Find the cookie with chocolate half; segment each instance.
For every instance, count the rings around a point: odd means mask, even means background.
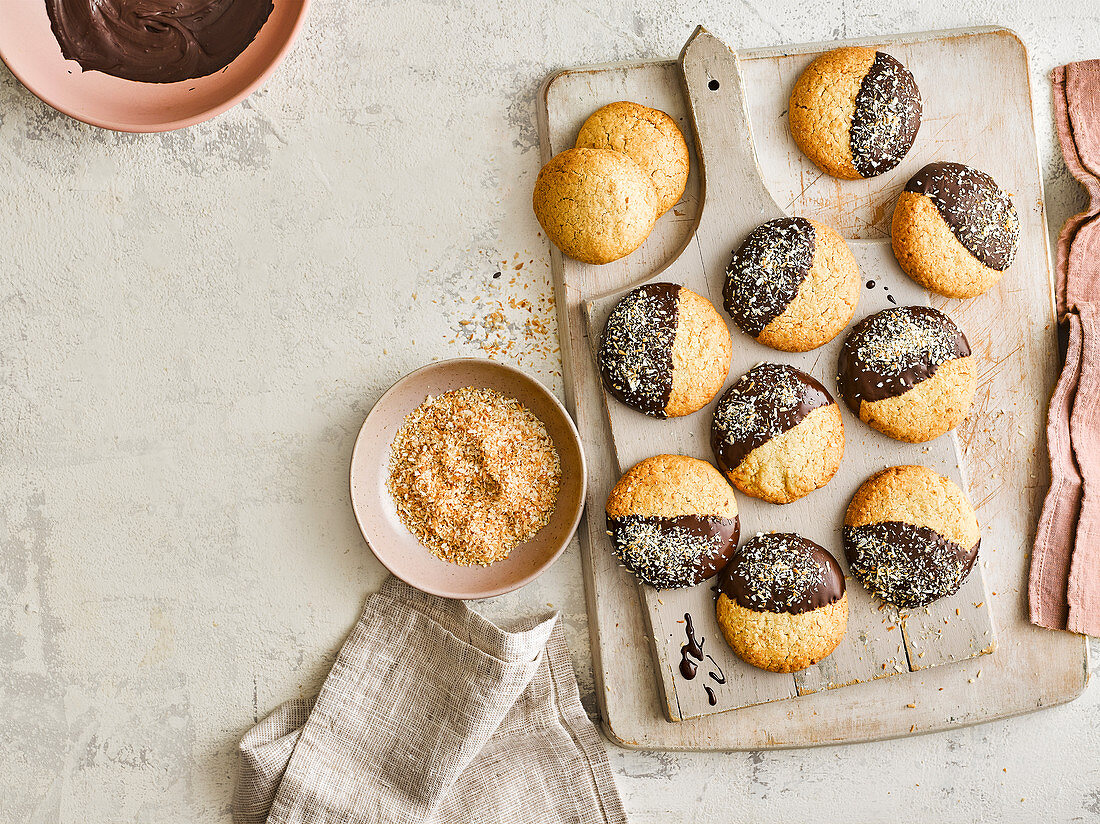
[[[913,443],[929,441],[958,426],[969,414],[976,386],[977,367],[965,336],[948,316],[930,307],[908,306],[883,310],[860,321],[849,334],[841,347],[837,380],[839,391],[852,412],[875,429],[897,440]]]
[[[753,230],[733,256],[727,268],[723,295],[725,308],[739,328],[766,346],[784,351],[801,352],[819,347],[838,335],[851,320],[858,302],[861,282],[857,262],[843,239],[830,227],[805,217],[772,219]]]
[[[817,663],[833,652],[847,632],[848,605],[843,574],[835,558],[821,546],[799,535],[791,533],[757,534],[737,550],[721,574],[716,608],[718,623],[727,641],[736,654],[751,665],[770,671],[784,673],[795,672]]]
[[[789,503],[829,483],[839,467],[844,448],[843,424],[838,406],[824,386],[811,376],[787,365],[764,363],[753,367],[725,392],[716,406],[711,431],[711,444],[718,466],[730,481],[745,494],[774,503]]]
[[[707,462],[681,455],[659,455],[642,461],[625,473],[613,489],[606,504],[607,528],[614,554],[642,582],[661,590],[693,586],[717,574],[725,565],[736,548],[739,534],[737,507],[733,492],[717,470]]]
[[[721,388],[729,372],[732,348],[728,327],[711,303],[689,289],[670,283],[653,283],[636,288],[622,298],[610,312],[597,352],[597,361],[604,386],[614,398],[636,410],[657,418],[676,417],[692,413],[710,402]]]
[[[1011,199],[988,174],[960,163],[940,162],[927,165],[909,180],[896,205],[892,222],[892,248],[901,268],[915,281],[931,291],[951,298],[969,298],[983,293],[996,284],[1014,260],[1018,248],[1020,221]]]
[[[863,484],[852,499],[845,516],[843,535],[844,547],[850,571],[875,596],[904,610],[917,609],[956,592],[974,565],[980,542],[979,528],[974,511],[959,487],[950,480],[923,466],[896,466],[879,472]]]
[[[819,55],[796,80],[789,102],[789,124],[794,140],[811,161],[830,176],[852,180],[877,176],[896,167],[912,147],[921,123],[922,107],[921,98],[913,75],[902,63],[886,53],[863,47],[843,47]]]

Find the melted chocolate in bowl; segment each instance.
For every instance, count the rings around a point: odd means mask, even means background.
[[[203,77],[219,71],[235,60],[255,38],[273,10],[273,0],[45,0],[51,26],[65,57],[78,63],[84,71],[98,71],[124,79],[152,83],[170,83]]]
[[[7,0],[0,15],[0,57],[18,80],[34,95],[63,114],[93,126],[125,132],[148,133],[170,131],[203,122],[235,106],[261,86],[285,58],[305,24],[311,4],[310,0],[274,0],[270,13],[250,44],[226,67],[209,75],[179,82],[139,82],[96,70],[82,72],[80,64],[65,57],[51,23],[50,7],[45,0]],[[99,0],[98,8],[106,9],[119,0]],[[255,0],[235,0],[242,7],[254,5]],[[49,0],[53,4],[64,2],[67,10],[72,0]],[[166,0],[149,0],[151,5],[163,4]]]

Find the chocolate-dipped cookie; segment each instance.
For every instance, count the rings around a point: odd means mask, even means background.
[[[888,54],[864,47],[841,47],[817,57],[797,80],[789,100],[789,125],[795,141],[812,162],[826,173],[842,179],[871,178],[897,167],[913,145],[921,122],[922,106],[919,92],[912,74],[905,66]]]
[[[823,345],[842,331],[851,319],[859,299],[860,279],[858,265],[843,239],[830,227],[805,217],[772,219],[753,230],[733,256],[727,268],[723,295],[725,308],[739,328],[765,345],[775,349],[796,352],[807,351]]]
[[[957,591],[972,568],[979,549],[979,528],[974,511],[957,485],[923,466],[897,466],[879,472],[863,484],[855,494],[845,514],[843,537],[845,552],[851,572],[873,595],[904,610],[918,609]]]
[[[711,432],[711,445],[719,468],[737,488],[748,495],[774,503],[789,503],[828,483],[839,467],[844,447],[844,432],[839,408],[825,387],[808,374],[786,365],[764,363],[753,367],[725,392],[716,406]]]
[[[892,247],[902,269],[915,281],[934,292],[951,298],[969,298],[983,293],[996,284],[1014,259],[1018,247],[1020,220],[1011,199],[988,174],[960,163],[940,162],[927,165],[909,180],[896,205],[892,222]]]
[[[607,527],[615,555],[641,581],[658,589],[669,589],[693,586],[717,574],[725,565],[736,548],[739,532],[737,508],[733,492],[717,470],[707,462],[681,455],[659,455],[640,462],[623,475],[610,494],[606,505]]]
[[[576,148],[607,148],[627,154],[650,176],[657,193],[657,211],[660,216],[678,202],[683,195],[689,172],[689,151],[682,133],[673,118],[662,111],[627,101],[619,101],[604,106],[589,116],[579,131],[576,143]]]
[[[549,160],[538,173],[532,198],[533,211],[548,238],[563,254],[589,264],[606,264],[632,253],[648,236],[657,218],[657,194],[649,175],[627,155],[609,148],[595,149],[566,149]]]
[[[791,533],[757,534],[737,550],[721,574],[716,608],[718,623],[730,647],[747,663],[766,670],[783,673],[798,671],[821,661],[835,649],[847,631],[848,607],[843,574],[835,558],[821,546],[799,535]]]
[[[710,302],[689,289],[670,283],[655,283],[639,287],[626,294],[610,312],[597,353],[597,360],[604,386],[612,396],[633,409],[658,418],[682,416],[697,411],[712,400],[724,383],[729,371],[732,348],[728,327]]]
[[[948,316],[930,307],[908,306],[883,310],[860,321],[849,334],[842,346],[838,366],[838,388],[848,407],[862,420],[884,434],[901,441],[915,443],[931,440],[958,426],[969,412],[976,386],[977,368],[965,336]]]

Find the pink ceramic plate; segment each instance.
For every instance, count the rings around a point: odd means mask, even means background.
[[[527,584],[549,567],[562,553],[577,528],[584,504],[587,471],[578,433],[565,408],[542,384],[517,369],[484,359],[456,359],[430,364],[403,377],[378,400],[365,421],[354,446],[351,467],[351,500],[361,531],[379,561],[396,576],[425,592],[450,598],[473,599],[497,596]],[[530,541],[515,548],[508,557],[487,567],[465,567],[439,560],[417,541],[400,522],[387,486],[391,443],[406,416],[428,397],[467,386],[489,387],[520,401],[544,423],[560,456],[562,479],[557,505],[549,523]]]
[[[131,132],[153,132],[174,130],[199,123],[227,110],[255,91],[281,62],[305,20],[309,0],[275,0],[272,13],[252,43],[224,70],[203,78],[167,84],[145,83],[121,79],[98,71],[82,72],[78,64],[64,59],[51,27],[44,0],[0,0],[0,57],[27,89],[52,107],[76,119],[102,128]]]

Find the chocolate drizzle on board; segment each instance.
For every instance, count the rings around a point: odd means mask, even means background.
[[[933,202],[942,218],[962,245],[984,265],[995,270],[1003,271],[1011,265],[1017,250],[1020,227],[1019,217],[1008,194],[1001,190],[988,174],[960,163],[939,162],[926,165],[909,180],[904,191],[926,196]]]
[[[692,680],[696,677],[698,664],[704,660],[703,645],[705,638],[700,639],[696,637],[693,622],[690,614],[686,612],[684,616],[686,624],[685,630],[687,641],[681,648],[681,662],[679,668],[682,676],[688,680]]]
[[[679,318],[679,295],[681,286],[670,283],[654,283],[639,287],[626,294],[611,311],[598,349],[597,360],[604,386],[613,397],[635,410],[657,418],[664,418],[672,387],[672,350]]]
[[[623,518],[606,518],[614,553],[632,573],[645,583],[658,589],[671,589],[693,586],[717,574],[725,565],[736,548],[739,535],[738,517],[726,518],[690,514],[671,517],[630,515]]]
[[[717,703],[717,698],[715,693],[713,689],[708,684],[704,684],[704,689],[708,697],[708,702],[710,706],[715,706]]]
[[[687,680],[694,680],[698,673],[698,666],[704,662],[704,658],[712,663],[717,673],[713,670],[709,672],[709,676],[716,684],[723,685],[727,682],[724,673],[712,656],[707,653],[704,657],[703,647],[706,639],[696,636],[692,618],[689,613],[684,613],[686,641],[681,647],[681,661],[679,667],[681,675]],[[717,696],[714,689],[707,683],[702,686],[707,694],[709,706],[717,705]]]
[[[709,673],[710,678],[718,684],[723,686],[726,682],[726,678],[724,672],[712,656],[708,655],[706,656],[717,672],[713,671]]]
[[[824,386],[811,376],[788,365],[765,363],[753,367],[725,392],[716,406],[711,431],[711,444],[719,469],[726,473],[733,472],[750,452],[778,435],[791,429],[807,417],[813,410],[834,403],[833,399]]]
[[[844,594],[845,587],[843,574],[836,559],[826,550],[814,542],[794,533],[763,533],[755,536],[740,548],[723,571],[718,591],[750,611],[798,614],[836,603]]]
[[[853,527],[845,526],[843,532],[844,548],[851,572],[873,595],[904,610],[920,608],[957,591],[971,570],[979,550],[980,539],[969,551],[931,528],[898,521],[887,521]]]
[[[856,96],[849,140],[853,162],[857,172],[864,178],[877,176],[895,168],[912,147],[921,123],[922,107],[921,98],[912,74],[905,66],[888,54],[877,52],[873,63],[862,81]]]
[[[934,375],[938,367],[945,362],[970,355],[970,348],[965,336],[948,316],[930,307],[908,306],[883,310],[864,319],[854,327],[842,345],[838,363],[838,388],[847,405],[858,417],[862,400],[872,402],[900,395]]]
[[[273,10],[273,0],[46,0],[46,7],[53,32],[65,58],[76,61],[84,72],[94,70],[128,80],[153,83],[170,83],[207,76],[223,69],[239,56],[255,38]]]
[[[787,308],[796,296],[800,285],[812,268],[816,245],[816,232],[811,222],[804,217],[772,219],[753,230],[733,256],[727,268],[723,295],[725,308],[739,328],[753,337],[759,336],[767,326]]]

